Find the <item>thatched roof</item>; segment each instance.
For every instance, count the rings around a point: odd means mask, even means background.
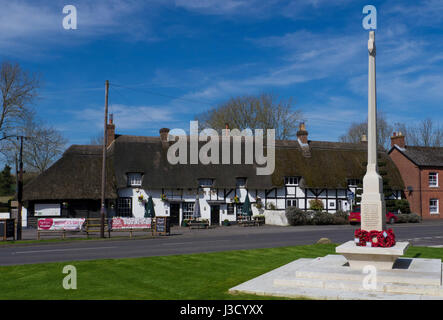
[[[276,149],[276,168],[272,178],[272,183],[276,186],[283,186],[285,176],[299,176],[303,178],[302,182],[304,186],[312,188],[323,188],[334,189],[347,188],[348,179],[362,179],[366,171],[367,153],[367,145],[363,143],[354,144],[350,143],[329,142],[317,141],[309,141],[310,157],[304,157],[298,143],[283,148],[281,147]],[[394,190],[403,190],[403,182],[396,166],[386,153],[379,149],[378,153],[381,162],[387,163],[383,169],[387,173],[386,178],[390,187]]]
[[[140,172],[144,173],[143,188],[196,188],[199,178],[211,178],[215,180],[214,187],[223,188],[231,188],[235,186],[236,177],[247,177],[247,187],[251,189],[268,189],[278,186],[283,186],[285,176],[302,176],[305,187],[316,188],[347,188],[348,179],[362,179],[366,171],[367,151],[367,145],[362,143],[358,144],[331,142],[309,141],[309,153],[304,152],[297,141],[292,140],[276,141],[276,160],[274,173],[270,176],[256,176],[256,164],[250,165],[243,164],[215,165],[190,164],[182,165],[171,165],[167,160],[167,149],[170,144],[163,144],[158,137],[120,136],[113,144],[115,157],[116,169],[115,174],[118,188],[127,187],[127,172]],[[379,158],[387,164],[384,170],[388,172],[386,177],[392,189],[397,190],[403,189],[403,183],[399,172],[395,165],[386,153],[380,149]],[[220,146],[220,158],[222,152]]]
[[[77,199],[101,199],[101,193],[102,146],[87,146],[73,145],[64,152],[62,157],[44,172],[24,186],[23,200],[29,200]],[[116,198],[115,183],[112,155],[109,152],[107,163],[107,177],[106,198]]]
[[[303,150],[298,141],[276,141],[276,160],[274,173],[269,176],[256,176],[256,164],[205,165],[200,164],[183,164],[171,165],[167,160],[167,151],[170,143],[162,142],[159,137],[145,137],[122,135],[117,137],[108,149],[108,197],[116,198],[115,189],[127,187],[127,174],[133,172],[143,172],[142,188],[146,189],[197,188],[199,179],[210,178],[214,179],[214,188],[235,188],[237,177],[247,178],[247,189],[269,189],[284,185],[284,176],[300,176],[304,187],[333,189],[340,188],[347,188],[347,179],[362,179],[366,170],[364,163],[367,159],[366,145],[330,142],[309,141],[309,150]],[[25,187],[25,199],[100,199],[101,159],[101,148],[96,146],[73,146],[65,152],[62,158],[46,171]],[[380,156],[386,164],[387,179],[392,189],[397,190],[403,189],[403,182],[396,166],[385,152],[380,151]],[[220,145],[220,160],[222,154]]]
[[[114,148],[114,157],[116,165],[115,174],[118,188],[123,188],[127,186],[127,173],[134,172],[142,172],[144,175],[142,187],[146,189],[169,188],[194,188],[198,186],[198,179],[206,178],[210,178],[214,179],[214,187],[219,188],[231,188],[236,186],[236,177],[247,177],[248,188],[257,188],[264,189],[272,187],[271,178],[256,175],[256,165],[247,165],[243,164],[237,165],[232,164],[228,165],[216,165],[190,164],[190,155],[188,151],[188,164],[183,164],[171,165],[167,159],[167,148],[171,143],[162,143],[159,138],[155,137],[121,136],[110,146]],[[220,147],[220,159],[221,157],[221,145]]]

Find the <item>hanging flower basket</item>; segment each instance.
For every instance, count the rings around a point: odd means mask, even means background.
[[[261,209],[263,208],[263,204],[261,198],[259,197],[256,198],[256,203],[254,205],[257,209]]]
[[[232,199],[232,202],[237,203],[241,202],[240,201],[238,196],[234,196]]]
[[[140,202],[144,202],[145,200],[143,196],[144,195],[139,195],[138,198],[139,203]]]
[[[161,194],[161,201],[168,201],[167,196],[165,194]]]

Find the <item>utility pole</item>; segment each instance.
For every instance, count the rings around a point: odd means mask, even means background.
[[[106,80],[105,85],[105,103],[104,126],[104,131],[103,148],[102,171],[101,194],[101,212],[100,210],[101,219],[100,230],[101,238],[104,238],[104,230],[106,210],[105,202],[106,174],[106,160],[107,138],[108,104],[108,100],[109,82],[110,81]]]
[[[22,238],[22,205],[23,183],[23,142],[24,136],[17,136],[17,140],[20,140],[19,166],[18,182],[17,191],[18,210],[17,213],[17,240],[21,240]]]

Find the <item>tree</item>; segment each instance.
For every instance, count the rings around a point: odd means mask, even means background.
[[[0,108],[0,140],[7,139],[8,136],[16,133],[15,130],[17,126],[26,116],[29,111],[28,106],[33,102],[37,95],[37,90],[39,86],[39,79],[34,75],[22,70],[18,64],[12,64],[8,62],[3,62],[0,66],[0,89],[1,93]]]
[[[41,172],[45,171],[63,152],[67,143],[67,141],[59,131],[48,125],[42,122],[37,123],[34,119],[30,119],[27,124],[26,131],[26,136],[29,137],[24,143],[23,154],[23,161],[27,168]]]
[[[394,127],[387,122],[383,113],[379,113],[377,116],[377,144],[381,146],[387,150],[390,148],[390,137]],[[352,123],[345,134],[339,137],[340,142],[355,143],[359,143],[361,140],[363,134],[367,136],[367,121],[359,123],[356,122]]]
[[[23,142],[23,162],[26,169],[32,171],[40,173],[46,170],[64,151],[67,141],[59,131],[35,117],[33,113],[29,112],[18,129],[21,134],[26,137]],[[9,163],[15,162],[15,156],[19,153],[20,147],[20,141],[17,138],[9,139],[9,144],[2,149]]]
[[[443,146],[443,127],[439,126],[434,123],[432,119],[428,118],[423,120],[417,125],[414,126],[412,125],[409,126],[404,123],[395,123],[396,130],[401,132],[405,137],[405,144],[408,145],[421,146],[432,147],[436,147]]]
[[[11,173],[11,168],[9,165],[5,165],[4,169],[0,172],[0,195],[2,196],[6,196],[13,195],[15,191],[14,189],[15,183],[15,179],[13,175]]]
[[[202,128],[211,128],[219,131],[224,129],[227,123],[230,129],[237,129],[241,130],[248,129],[275,129],[276,138],[281,140],[288,139],[295,137],[301,117],[301,112],[295,109],[292,100],[279,100],[275,95],[265,93],[258,96],[251,96],[247,95],[233,98],[208,111],[201,114],[196,117]]]
[[[103,145],[104,136],[103,135],[103,130],[102,132],[95,135],[90,138],[90,145]]]

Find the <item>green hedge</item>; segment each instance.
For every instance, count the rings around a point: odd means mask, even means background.
[[[289,207],[285,213],[289,224],[294,226],[297,225],[329,225],[348,224],[348,214],[342,211],[338,211],[334,214],[325,212],[317,211],[305,211],[301,209],[293,207]]]
[[[397,223],[419,223],[421,219],[420,220],[420,216],[414,213],[411,213],[407,214],[397,214]]]

